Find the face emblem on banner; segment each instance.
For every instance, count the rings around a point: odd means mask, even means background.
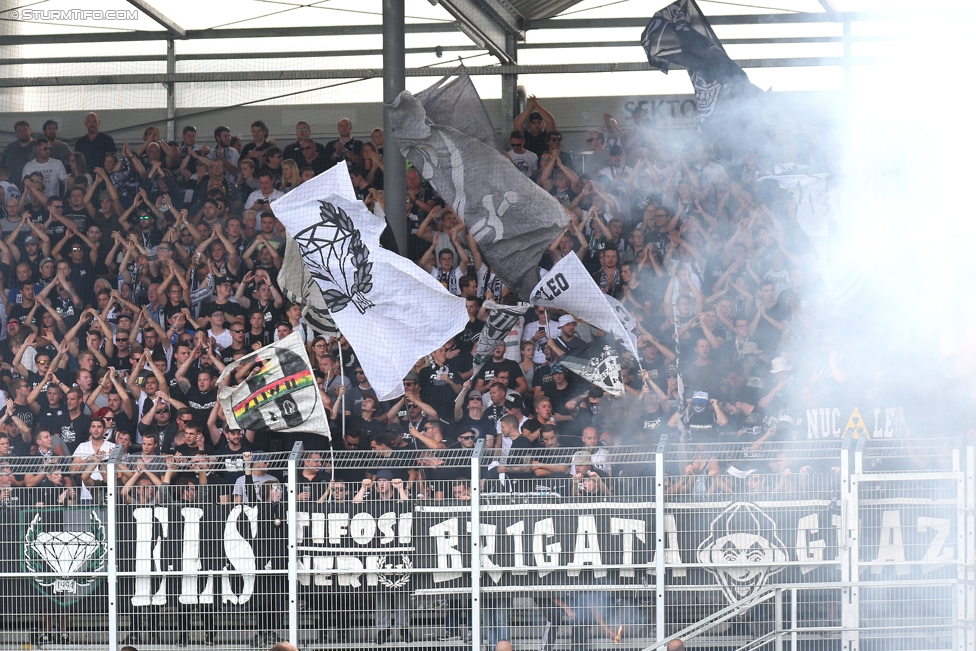
[[[41,512],[37,512],[25,531],[23,555],[26,571],[37,574],[56,572],[56,576],[38,576],[33,579],[37,589],[60,605],[67,606],[90,593],[102,578],[94,576],[76,576],[77,573],[98,572],[104,570],[107,552],[105,528],[96,514],[92,511],[87,530],[63,530],[64,524],[58,524],[59,530],[47,530]]]
[[[783,569],[780,565],[788,561],[788,554],[776,531],[776,523],[755,504],[739,502],[731,505],[711,522],[709,535],[698,548],[698,561],[705,565],[705,569],[715,577],[728,601],[733,603],[749,596],[766,583],[770,577]]]
[[[366,296],[372,289],[372,263],[369,259],[369,249],[362,240],[360,232],[346,213],[339,207],[321,200],[321,221],[297,233],[294,239],[298,244],[308,267],[313,277],[331,286],[323,289],[323,295],[331,312],[341,311],[351,302],[362,315],[374,305]]]

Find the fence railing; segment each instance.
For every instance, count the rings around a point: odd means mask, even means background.
[[[119,649],[123,645],[262,647],[284,638],[304,649],[383,647],[477,649],[510,639],[515,649],[655,649],[680,636],[689,648],[958,649],[976,649],[976,455],[971,443],[849,440],[831,444],[691,445],[663,438],[656,449],[570,448],[460,449],[345,453],[304,451],[299,443],[291,453],[167,459],[117,453],[109,458],[0,458],[0,649],[28,645]]]

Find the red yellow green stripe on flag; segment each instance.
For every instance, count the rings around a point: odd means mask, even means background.
[[[233,412],[236,419],[240,419],[247,413],[263,405],[280,397],[297,391],[306,387],[314,385],[314,377],[310,369],[304,369],[298,373],[275,381],[259,389],[234,406]]]

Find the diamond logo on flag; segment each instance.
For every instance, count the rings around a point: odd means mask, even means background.
[[[68,605],[89,592],[102,577],[90,575],[84,576],[78,575],[102,572],[105,568],[107,552],[105,529],[96,512],[91,512],[88,531],[60,530],[44,531],[45,522],[41,512],[36,512],[24,536],[23,560],[27,571],[36,574],[33,581],[39,590],[62,605]]]

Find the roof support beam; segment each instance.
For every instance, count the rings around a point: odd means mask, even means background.
[[[820,4],[824,8],[825,12],[833,18],[837,19],[836,18],[839,13],[837,9],[833,6],[832,0],[819,0]]]
[[[457,27],[477,45],[483,47],[505,64],[514,63],[514,59],[508,52],[506,45],[506,36],[518,36],[520,32],[519,20],[504,6],[495,0],[438,0],[439,4],[455,18]]]
[[[138,9],[166,29],[172,35],[184,40],[186,37],[186,30],[180,26],[161,12],[153,7],[145,0],[127,0],[130,4]]]
[[[289,81],[317,79],[339,79],[378,78],[383,76],[382,68],[359,68],[351,69],[222,72],[196,73],[96,75],[35,78],[0,78],[0,87],[34,87],[80,85],[233,82],[263,80]],[[650,71],[649,65],[645,62],[539,65],[506,65],[470,67],[466,71],[471,75],[493,75],[572,74]],[[746,59],[735,61],[743,68],[758,68],[843,66],[846,60],[842,57],[810,57],[804,58]],[[404,73],[408,77],[438,77],[453,67],[426,67],[422,68],[407,68]],[[850,60],[851,65],[869,65],[875,62],[873,57],[856,57]]]
[[[382,24],[372,25],[319,26],[245,29],[224,29],[186,30],[185,40],[279,38],[290,38],[308,36],[378,35],[382,33]],[[138,30],[130,32],[108,33],[86,33],[47,35],[8,35],[0,36],[0,46],[10,45],[128,42],[133,41],[164,41],[171,37],[167,31]],[[414,23],[405,25],[405,34],[425,33],[455,33],[457,29],[454,23],[443,22],[441,23]]]

